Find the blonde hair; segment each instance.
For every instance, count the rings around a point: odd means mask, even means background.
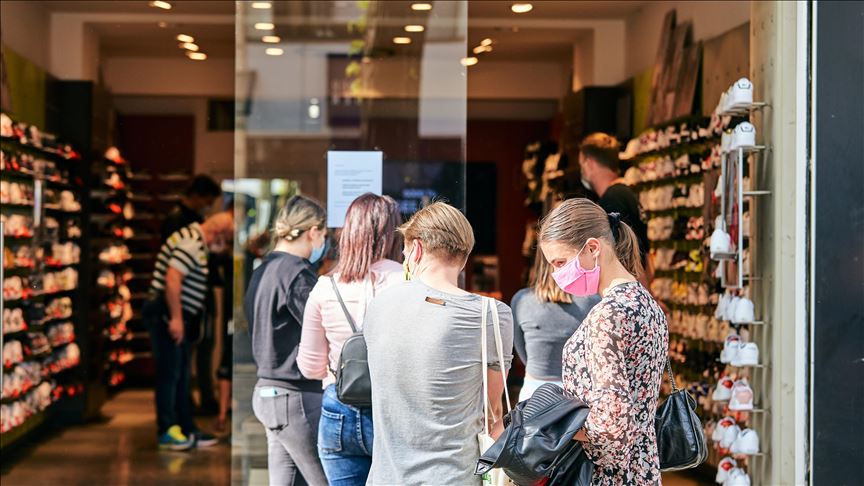
[[[537,299],[541,302],[548,303],[569,304],[573,302],[572,297],[561,289],[553,279],[552,274],[554,270],[545,258],[540,250],[536,252],[534,265],[530,282],[530,286],[533,290]]]
[[[421,209],[399,228],[406,242],[417,240],[421,241],[425,250],[438,257],[452,261],[464,262],[473,249],[475,240],[472,227],[465,216],[457,209],[439,200]]]
[[[325,223],[326,213],[322,206],[316,200],[300,195],[291,197],[280,210],[277,216],[274,226],[274,233],[276,238],[292,241],[300,237],[301,234],[312,228],[323,228]]]
[[[619,220],[617,230],[614,235],[610,222],[610,215],[599,206],[587,199],[581,198],[567,199],[553,210],[541,223],[539,242],[555,241],[564,243],[576,249],[581,249],[589,238],[594,238],[605,241],[614,248],[617,258],[628,271],[636,277],[640,277],[643,272],[638,242],[634,232],[625,222]]]

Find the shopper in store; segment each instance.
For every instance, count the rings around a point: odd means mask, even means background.
[[[233,212],[223,211],[210,217],[202,223],[193,223],[173,233],[162,246],[158,255],[151,285],[151,297],[142,308],[142,316],[150,332],[157,367],[156,380],[156,401],[159,448],[173,450],[187,450],[195,446],[203,447],[217,444],[215,437],[200,431],[194,424],[189,393],[190,359],[190,343],[200,337],[209,272],[208,263],[210,255],[227,252],[233,239]]]
[[[353,201],[347,211],[339,242],[339,260],[332,275],[321,277],[309,296],[305,309],[300,347],[297,362],[302,373],[309,378],[322,380],[325,387],[319,430],[318,452],[330,485],[339,486],[365,486],[371,464],[373,434],[372,411],[368,408],[360,408],[342,403],[337,396],[333,371],[338,368],[342,344],[353,334],[347,311],[358,331],[362,329],[367,307],[371,300],[389,286],[404,282],[401,264],[395,261],[401,257],[402,239],[397,230],[402,220],[397,203],[390,197],[365,193]],[[339,293],[337,297],[334,283]]]
[[[207,175],[196,175],[185,189],[179,200],[162,221],[160,233],[163,242],[176,231],[193,223],[201,223],[207,210],[213,207],[215,201],[221,194],[221,189],[217,182]],[[192,343],[192,350],[195,357],[196,383],[199,394],[199,413],[214,414],[218,411],[218,404],[215,397],[213,383],[210,371],[212,367],[212,357],[214,349],[214,332],[215,303],[213,290],[220,282],[211,278],[207,294],[207,310],[205,314],[204,331],[199,342]],[[219,262],[213,257],[210,264],[210,275],[215,278],[218,273]]]
[[[404,268],[412,281],[385,289],[371,303],[367,311],[364,333],[368,348],[368,360],[372,391],[372,409],[375,428],[369,484],[439,484],[478,485],[481,479],[473,474],[479,454],[478,436],[484,429],[482,345],[488,349],[488,399],[492,409],[491,422],[500,421],[504,385],[494,338],[494,319],[489,318],[486,343],[481,341],[482,297],[460,289],[457,282],[475,242],[472,228],[462,212],[442,202],[436,202],[417,212],[400,230],[404,238]],[[512,316],[508,306],[496,301],[503,344],[503,359],[507,369],[512,358]]]
[[[561,289],[579,298],[600,293],[602,299],[590,312],[582,324],[565,345],[563,356],[563,378],[565,393],[589,405],[590,411],[585,426],[574,438],[585,443],[585,449],[595,465],[593,481],[594,485],[660,484],[661,480],[654,422],[657,400],[668,349],[668,332],[665,314],[636,277],[642,271],[637,237],[629,225],[616,214],[610,214],[588,199],[567,199],[543,220],[539,236],[539,246],[544,256],[555,269],[553,277]]]
[[[598,205],[608,213],[619,213],[623,221],[633,230],[637,237],[642,267],[646,271],[644,275],[636,275],[646,287],[651,278],[650,266],[648,261],[649,243],[646,224],[641,209],[638,196],[621,178],[619,156],[620,146],[615,137],[604,133],[595,133],[587,136],[582,142],[579,151],[579,160],[582,182],[586,188],[595,191],[599,198]]]
[[[601,299],[595,295],[577,297],[564,292],[555,282],[552,276],[552,268],[539,250],[536,255],[530,286],[517,292],[511,300],[514,322],[514,344],[518,355],[526,366],[526,375],[519,396],[520,402],[528,399],[539,386],[545,383],[552,383],[562,387],[562,351],[566,342],[580,325],[590,310]]]
[[[322,400],[322,384],[320,380],[308,379],[301,374],[297,362],[304,311],[308,297],[317,280],[312,264],[322,257],[325,248],[326,226],[325,210],[315,200],[302,196],[294,196],[281,208],[274,223],[275,247],[252,274],[244,301],[245,312],[252,337],[252,350],[258,378],[252,397],[253,412],[265,428],[268,442],[268,465],[270,485],[321,485],[328,484],[317,453],[318,426]]]

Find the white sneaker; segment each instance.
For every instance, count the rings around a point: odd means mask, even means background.
[[[718,422],[711,437],[713,441],[718,443],[722,441],[726,431],[730,427],[736,425],[735,420],[731,417],[725,417]]]
[[[732,394],[732,390],[734,383],[730,377],[726,376],[719,380],[716,386],[712,395],[712,400],[716,402],[721,402],[730,401]]]
[[[733,360],[731,364],[736,367],[755,366],[759,364],[759,351],[757,343],[748,342],[740,344],[735,360]]]
[[[740,78],[737,82],[732,85],[728,91],[725,101],[725,111],[738,111],[746,109],[753,103],[753,84],[746,78]]]
[[[739,468],[735,468],[730,471],[727,479],[724,483],[724,486],[750,486],[751,484],[750,479],[746,472]]]
[[[724,293],[720,298],[717,305],[714,315],[716,319],[721,320],[727,320],[728,312],[728,306],[732,299],[729,294]]]
[[[740,455],[751,455],[759,453],[759,437],[755,430],[749,428],[742,431],[732,445],[730,450],[733,454]]]
[[[720,447],[723,449],[730,449],[731,447],[737,439],[741,431],[740,427],[736,423],[726,428],[724,432],[723,438],[720,442]]]
[[[732,395],[728,407],[732,411],[752,411],[754,407],[753,403],[754,399],[754,394],[751,387],[749,385],[745,380],[740,380],[732,387]]]
[[[723,350],[721,351],[720,358],[721,363],[729,364],[736,360],[741,341],[739,334],[733,332],[727,336],[724,342]]]
[[[729,312],[731,320],[736,323],[751,323],[755,321],[755,312],[753,303],[749,298],[743,297],[745,298],[738,298],[733,312]]]
[[[715,479],[715,483],[722,484],[728,479],[730,471],[737,468],[737,463],[734,458],[730,457],[724,457],[719,463],[717,469],[717,473]]]
[[[733,131],[729,148],[730,151],[734,151],[740,148],[747,148],[756,146],[756,129],[750,122],[743,122],[738,124]]]
[[[711,235],[710,250],[711,258],[716,260],[720,259],[719,256],[726,255],[732,253],[731,248],[731,237],[723,228],[717,227]]]

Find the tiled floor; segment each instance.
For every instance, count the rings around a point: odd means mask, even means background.
[[[109,485],[116,486],[137,485],[202,485],[227,486],[230,482],[230,446],[224,443],[212,448],[195,450],[188,452],[161,452],[156,448],[155,415],[153,404],[153,392],[149,390],[130,390],[121,392],[103,406],[103,414],[108,418],[104,422],[70,427],[38,444],[9,465],[4,457],[3,474],[0,480],[3,486],[58,485],[67,486],[80,485],[84,486]],[[199,420],[199,425],[207,431],[207,420]]]

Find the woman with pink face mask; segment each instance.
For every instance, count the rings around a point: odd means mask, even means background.
[[[609,214],[588,199],[572,199],[563,202],[542,221],[539,237],[540,250],[554,269],[553,278],[564,291],[576,296],[600,294],[602,298],[563,348],[563,378],[565,393],[588,404],[591,409],[584,428],[573,438],[584,442],[585,449],[595,465],[592,485],[661,484],[661,479],[654,423],[657,401],[667,355],[668,334],[666,317],[658,304],[637,279],[642,269],[637,239],[631,228],[615,213]]]

